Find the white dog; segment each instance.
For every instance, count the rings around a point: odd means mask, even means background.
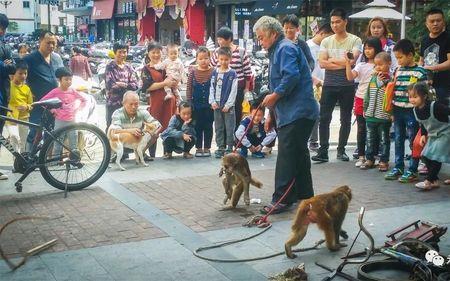
[[[117,154],[116,163],[122,171],[127,170],[119,163],[123,155],[124,148],[129,148],[134,150],[136,160],[136,164],[142,163],[145,167],[149,165],[144,162],[144,150],[148,147],[151,140],[153,136],[155,136],[157,132],[160,127],[158,123],[144,123],[144,126],[142,130],[142,135],[138,137],[133,134],[129,132],[116,133],[112,133],[112,129],[108,130],[108,138],[110,143],[111,149]]]

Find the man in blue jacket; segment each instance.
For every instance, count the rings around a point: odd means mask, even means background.
[[[279,213],[287,210],[291,205],[299,200],[314,196],[311,173],[311,164],[307,144],[314,124],[319,115],[319,109],[313,95],[312,79],[308,65],[304,55],[294,43],[284,37],[282,26],[278,20],[264,15],[254,24],[254,31],[261,46],[269,52],[270,65],[269,80],[269,87],[272,93],[265,97],[262,104],[275,110],[276,122],[278,130],[278,154],[275,175],[275,191],[272,197],[272,202],[260,211],[266,214],[285,193],[291,182],[295,181],[290,192],[280,204],[275,207],[274,213]]]

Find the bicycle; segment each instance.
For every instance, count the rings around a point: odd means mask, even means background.
[[[36,135],[29,151],[19,153],[6,138],[0,135],[0,145],[3,145],[14,157],[13,172],[22,174],[15,184],[15,188],[17,192],[22,192],[23,187],[22,183],[28,176],[32,172],[39,169],[42,176],[47,183],[56,188],[65,191],[65,198],[68,191],[73,191],[80,190],[89,186],[97,181],[104,173],[108,167],[111,153],[109,142],[104,132],[97,127],[93,125],[85,123],[78,123],[69,125],[56,130],[52,129],[49,122],[51,114],[49,110],[61,107],[62,103],[58,98],[43,101],[39,101],[32,104],[33,107],[40,107],[44,110],[39,124],[29,122],[20,120],[6,116],[0,114],[0,119],[32,128],[36,128]],[[12,111],[9,108],[0,106],[3,110]]]

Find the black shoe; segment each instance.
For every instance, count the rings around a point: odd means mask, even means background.
[[[154,157],[152,157],[146,154],[144,154],[144,161],[150,162],[148,161],[154,161]]]
[[[348,156],[345,152],[345,151],[341,152],[338,152],[337,155],[337,159],[343,161],[349,161],[349,157]]]
[[[354,151],[352,156],[354,157],[352,158],[356,160],[359,159],[359,152],[357,147],[355,150],[356,151]]]
[[[324,162],[328,162],[329,160],[328,154],[325,152],[320,152],[320,150],[317,154],[311,157],[311,160],[314,161],[323,163]]]

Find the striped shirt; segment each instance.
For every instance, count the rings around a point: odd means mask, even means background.
[[[193,79],[194,79],[199,83],[204,83],[211,79],[211,75],[214,69],[214,68],[211,67],[207,70],[201,70],[197,68],[195,68],[190,71],[189,70],[188,80],[186,86],[186,97],[187,101],[192,101],[193,92]]]
[[[242,87],[244,79],[250,79],[252,74],[250,59],[248,55],[244,50],[238,47],[232,52],[232,56],[230,64],[230,68],[235,70],[237,74],[238,82]],[[218,57],[217,55],[218,49],[216,49],[211,58],[211,65],[214,67],[218,65]]]
[[[383,110],[383,101],[385,93],[385,85],[390,80],[384,81],[379,79],[376,73],[372,75],[370,80],[368,84],[368,88],[365,94],[364,101],[364,109],[365,117],[367,122],[390,122],[391,115]]]
[[[408,93],[407,89],[409,85],[422,81],[427,81],[427,70],[416,65],[411,67],[407,66],[398,68],[396,74],[395,72],[396,78],[396,82],[395,86],[394,91],[395,96],[394,97],[393,104],[398,107],[407,108],[412,108],[413,106],[409,101]]]

